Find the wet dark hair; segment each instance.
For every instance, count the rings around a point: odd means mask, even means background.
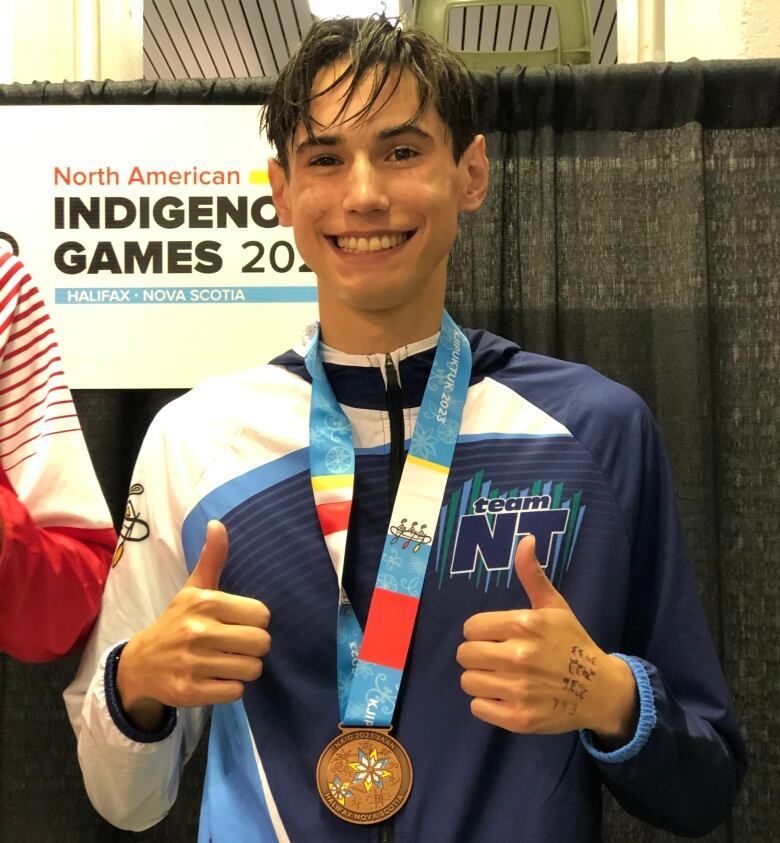
[[[352,119],[360,119],[369,113],[388,82],[392,85],[388,93],[394,93],[400,82],[401,72],[408,71],[416,79],[419,95],[419,107],[413,119],[419,119],[430,104],[434,105],[449,133],[456,163],[476,135],[476,107],[471,78],[460,58],[428,33],[381,14],[365,18],[337,18],[316,20],[278,77],[267,101],[261,124],[276,151],[279,162],[287,171],[288,163],[287,145],[301,123],[311,138],[314,134],[311,113],[313,83],[319,71],[346,56],[350,62],[341,75],[316,97],[324,95],[345,81],[349,80],[337,118],[343,114],[358,86],[366,75],[376,71],[369,101]]]

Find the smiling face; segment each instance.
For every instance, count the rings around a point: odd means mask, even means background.
[[[415,79],[403,73],[396,88],[392,77],[367,115],[357,117],[371,97],[373,74],[366,75],[345,107],[343,96],[347,81],[312,101],[313,139],[299,126],[288,148],[288,172],[275,162],[269,162],[269,174],[280,223],[292,226],[299,251],[317,277],[323,337],[328,344],[357,353],[388,350],[437,332],[444,301],[448,255],[457,232],[458,211],[477,209],[487,190],[487,163],[482,136],[477,136],[456,164],[446,127],[433,106],[415,121],[419,98]],[[314,94],[325,89],[337,79],[347,64],[343,60],[323,69],[315,79]],[[390,349],[376,346],[396,343]]]

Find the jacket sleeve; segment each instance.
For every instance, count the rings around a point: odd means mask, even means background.
[[[166,447],[165,418],[177,412],[171,404],[151,423],[135,468],[114,566],[108,577],[100,616],[86,647],[77,676],[65,692],[65,702],[78,742],[78,757],[88,795],[97,811],[109,822],[123,829],[141,831],[160,821],[169,812],[178,792],[181,768],[197,746],[209,709],[169,709],[166,724],[155,734],[141,732],[125,717],[116,688],[116,670],[123,643],[150,624],[163,612],[189,576],[180,538],[184,507],[176,494],[191,486],[182,449]]]
[[[65,654],[81,643],[95,621],[116,538],[82,435],[72,398],[66,385],[57,343],[41,297],[21,262],[8,252],[0,255],[0,651],[26,661],[44,661]]]
[[[589,732],[580,736],[598,766],[607,787],[626,810],[645,821],[678,834],[696,836],[707,833],[727,817],[746,767],[745,749],[683,543],[667,457],[657,427],[648,409],[639,401],[627,426],[627,447],[617,448],[607,461],[604,472],[611,477],[617,500],[624,503],[629,534],[632,538],[631,587],[621,650],[637,681],[641,712],[636,735],[626,746],[612,752],[600,752]]]

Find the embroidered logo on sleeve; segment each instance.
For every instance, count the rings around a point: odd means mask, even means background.
[[[129,496],[126,504],[123,523],[120,532],[119,541],[112,562],[112,567],[116,566],[123,557],[125,542],[140,542],[148,538],[150,531],[148,523],[141,518],[140,497],[144,492],[144,487],[140,484],[133,484],[129,491]],[[134,502],[133,497],[140,498]]]

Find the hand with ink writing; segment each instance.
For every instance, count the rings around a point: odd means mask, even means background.
[[[582,728],[593,730],[602,748],[616,748],[627,742],[634,733],[638,711],[637,689],[631,670],[624,661],[601,650],[580,623],[563,597],[550,582],[535,556],[535,539],[529,535],[518,544],[515,559],[515,570],[529,597],[532,608],[481,613],[470,617],[464,625],[465,642],[457,649],[457,661],[464,669],[461,679],[461,687],[471,698],[471,710],[474,716],[491,724],[519,733],[556,734]]]
[[[245,682],[257,679],[262,671],[262,659],[270,650],[271,639],[267,630],[271,614],[262,602],[251,598],[228,594],[219,590],[219,581],[228,553],[227,531],[220,521],[210,521],[201,554],[192,574],[161,616],[150,626],[133,636],[122,651],[117,672],[117,685],[124,710],[137,727],[149,731],[160,728],[165,718],[165,706],[188,707],[235,701],[242,696]]]

